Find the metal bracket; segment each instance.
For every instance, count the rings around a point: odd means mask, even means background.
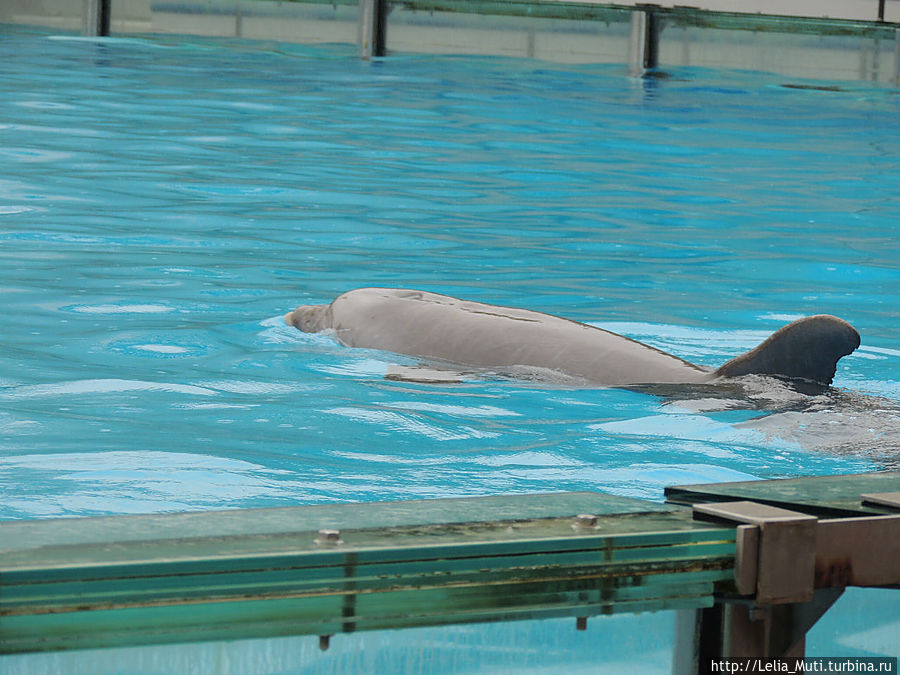
[[[809,602],[771,605],[761,605],[736,603],[727,605],[724,612],[723,631],[723,656],[734,657],[803,657],[805,650],[805,635],[842,594],[843,588],[818,589]]]
[[[840,596],[846,586],[892,586],[900,582],[900,514],[822,520],[806,514],[748,501],[694,504],[694,518],[737,522],[734,580],[739,597],[718,597],[716,607],[697,612],[698,655],[734,656],[803,657],[806,633]],[[862,494],[863,503],[900,508],[900,493]],[[704,623],[714,626],[703,634]]]
[[[842,587],[815,590],[818,520],[815,516],[748,501],[696,504],[693,508],[695,518],[723,520],[739,524],[736,533],[735,584],[740,597],[719,599],[718,612],[708,617],[708,621],[716,621],[719,626],[706,641],[701,635],[701,654],[734,657],[803,657],[806,633],[844,591]]]
[[[739,593],[754,596],[759,604],[780,604],[812,601],[814,589],[817,517],[749,501],[719,503],[696,504],[693,508],[695,518],[722,520],[743,524],[738,528],[735,580]]]

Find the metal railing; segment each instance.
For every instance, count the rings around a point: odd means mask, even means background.
[[[632,76],[669,64],[660,62],[664,53],[679,66],[676,53],[688,54],[682,43],[725,31],[747,35],[774,34],[793,35],[786,43],[807,48],[810,74],[817,68],[825,74],[835,67],[819,64],[821,46],[810,41],[810,35],[845,40],[835,51],[851,51],[845,39],[859,38],[858,67],[848,53],[838,67],[837,79],[877,79],[897,83],[900,73],[900,2],[881,0],[798,0],[778,2],[758,0],[751,5],[730,0],[707,0],[694,6],[672,3],[649,4],[624,0],[612,3],[587,0],[347,0],[317,4],[317,0],[291,0],[282,6],[298,10],[287,22],[279,22],[280,39],[290,39],[288,23],[298,29],[297,41],[308,39],[313,28],[306,29],[302,16],[310,16],[316,26],[343,26],[338,34],[333,28],[330,40],[353,41],[352,22],[356,23],[355,39],[361,59],[384,57],[391,45],[391,30],[395,30],[398,49],[429,50],[433,34],[443,39],[438,26],[457,30],[457,36],[467,31],[487,35],[493,22],[505,17],[507,40],[514,30],[523,30],[528,47],[521,55],[534,56],[535,31],[551,26],[540,38],[546,54],[553,20],[561,20],[575,33],[590,26],[607,26],[593,44],[602,61],[626,63]],[[159,1],[147,0],[147,16],[166,17],[164,31],[204,32],[204,25],[224,26],[223,20],[233,15],[233,34],[239,37],[251,21],[258,27],[276,16],[266,3],[254,7],[255,1],[209,2],[202,0]],[[83,31],[86,35],[106,36],[117,17],[115,0],[84,0]],[[721,48],[702,65],[736,65],[727,50]],[[315,14],[314,7],[332,7],[333,18],[323,18]],[[434,33],[422,19],[437,16]],[[477,40],[473,33],[467,40],[478,49]],[[769,48],[762,44],[758,49],[764,56]],[[475,23],[463,17],[484,17]],[[759,63],[748,63],[746,67],[760,69]],[[588,51],[579,57],[594,59]]]
[[[710,659],[725,657],[802,657],[806,633],[849,586],[893,588],[900,584],[900,472],[675,487],[667,489],[667,504],[594,493],[568,493],[89,518],[0,522],[0,654],[289,635],[316,635],[325,649],[332,635],[375,629],[561,617],[573,617],[581,630],[592,615],[680,609],[673,663],[677,675],[708,672]]]

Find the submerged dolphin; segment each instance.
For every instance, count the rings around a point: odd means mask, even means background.
[[[756,374],[806,380],[826,385],[832,383],[838,359],[853,352],[860,344],[859,334],[849,323],[829,315],[806,316],[781,328],[754,349],[713,370],[698,366],[655,348],[605,330],[544,313],[473,302],[424,291],[382,288],[361,288],[344,293],[327,305],[304,305],[285,315],[285,322],[307,333],[331,330],[341,343],[350,347],[377,349],[479,368],[537,367],[556,371],[599,385],[615,386],[672,383],[705,383],[717,378]]]

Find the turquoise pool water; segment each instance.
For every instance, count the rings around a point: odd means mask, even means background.
[[[787,88],[772,75],[685,69],[664,80],[636,81],[614,66],[563,67],[529,60],[401,56],[362,64],[348,46],[309,47],[172,37],[89,40],[0,26],[0,305],[0,519],[133,513],[567,490],[597,490],[658,500],[669,484],[865,471],[899,466],[900,345],[895,332],[900,285],[898,230],[900,175],[900,102],[892,89],[849,84],[844,91]],[[851,321],[862,333],[862,348],[840,362],[833,392],[811,397],[759,381],[741,395],[661,395],[482,376],[458,385],[405,384],[383,379],[389,366],[407,361],[384,353],[345,349],[326,336],[301,334],[280,321],[284,311],[366,285],[406,286],[558,314],[614,330],[707,366],[721,364],[796,316],[830,312]],[[113,652],[7,659],[6,666],[37,672],[84,667],[106,672],[199,672],[196,663],[220,663],[220,672],[400,672],[415,668],[445,672],[520,672],[568,665],[569,672],[594,672],[599,639],[612,665],[618,657],[653,673],[670,658],[670,617],[613,618],[586,637],[560,622],[413,632],[401,639],[390,633],[347,637],[324,655],[300,640]],[[822,654],[883,653],[900,623],[895,605],[884,604],[879,624],[837,637],[821,628]]]

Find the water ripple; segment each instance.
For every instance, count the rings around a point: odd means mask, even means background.
[[[0,389],[0,398],[11,400],[31,398],[40,398],[60,396],[81,396],[91,394],[103,394],[129,392],[163,392],[205,396],[214,396],[217,392],[211,389],[190,385],[170,383],[115,379],[89,379],[48,384],[34,385],[22,385]]]
[[[544,491],[601,490],[661,499],[664,483],[830,473],[888,466],[896,449],[900,359],[895,328],[900,280],[895,248],[900,120],[893,92],[875,86],[827,101],[758,73],[685,69],[669,80],[642,87],[613,66],[551,67],[534,60],[400,57],[362,65],[346,47],[263,47],[255,43],[182,38],[50,39],[39,31],[9,28],[2,39],[0,153],[0,297],[5,319],[0,336],[2,457],[61,456],[93,470],[55,472],[51,460],[5,464],[0,518]],[[304,334],[283,324],[281,315],[301,304],[327,302],[350,288],[374,285],[411,287],[562,315],[624,334],[698,363],[714,366],[753,346],[792,317],[823,312],[845,317],[860,329],[864,346],[839,364],[835,388],[851,401],[817,400],[759,383],[751,393],[598,391],[527,368],[504,378],[466,376],[426,385],[392,378],[418,362],[393,354],[343,348],[332,336]],[[849,395],[854,391],[883,397],[874,408]]]
[[[446,441],[467,439],[496,438],[499,434],[468,427],[451,428],[425,422],[415,417],[384,410],[345,407],[322,410],[327,414],[338,415],[353,421],[371,424],[394,432],[407,433],[424,436],[433,440]]]

